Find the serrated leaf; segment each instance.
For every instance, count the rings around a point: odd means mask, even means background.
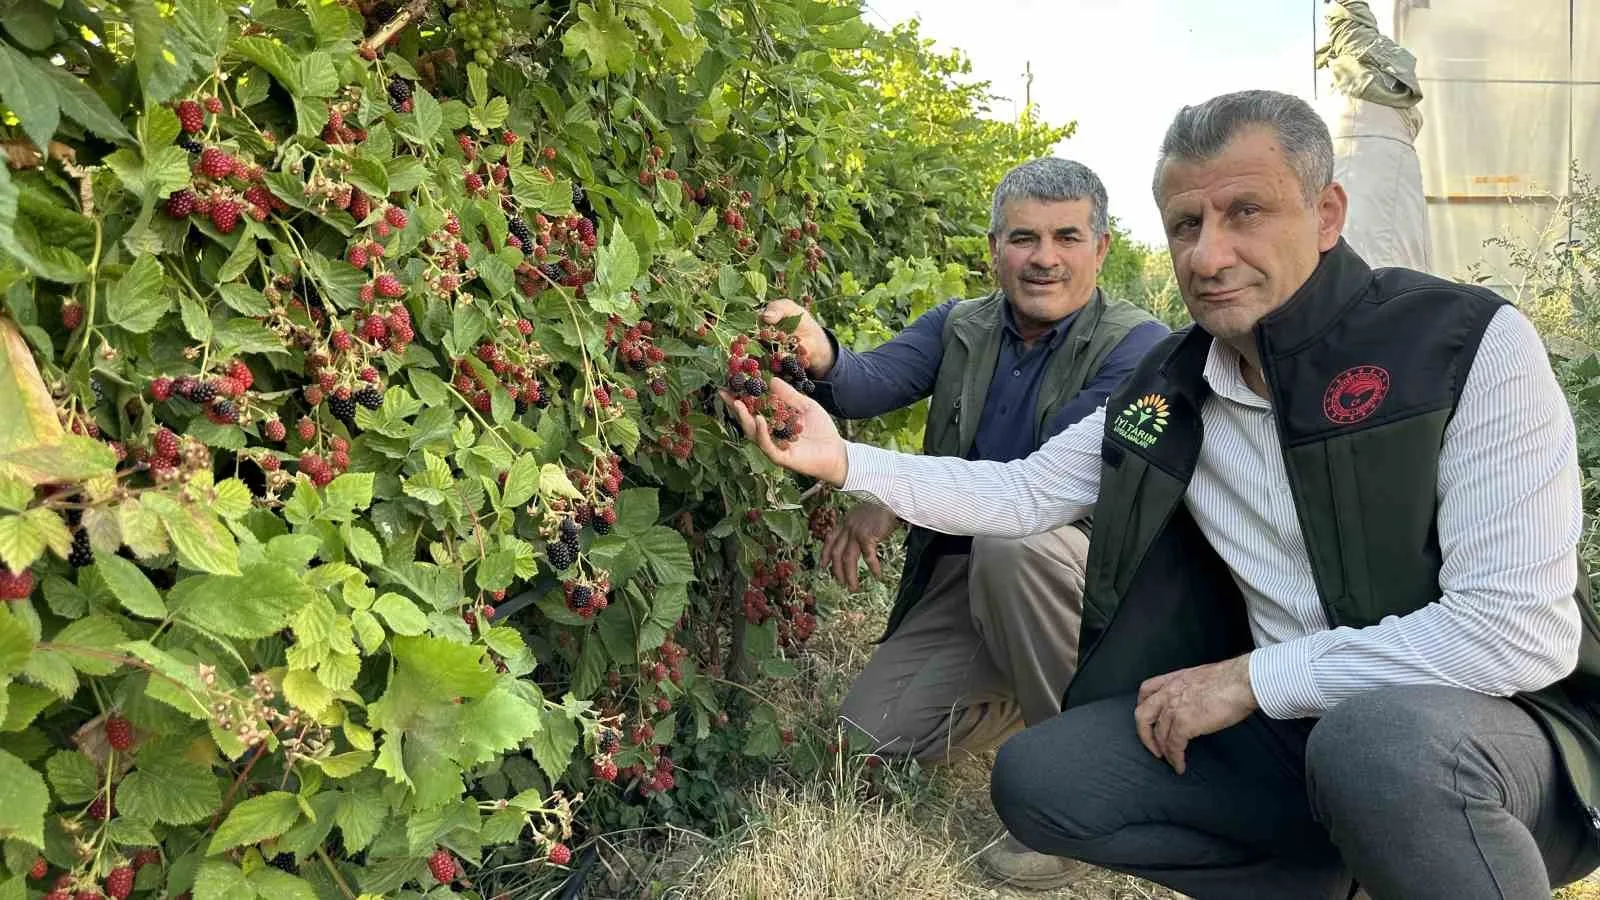
[[[381,625],[373,614],[366,610],[358,610],[352,614],[351,620],[357,642],[368,655],[377,652],[382,646],[386,636]]]
[[[180,757],[152,759],[149,754],[141,754],[139,768],[128,774],[118,786],[116,798],[119,813],[171,825],[186,825],[208,820],[222,801],[218,781],[209,768]]]
[[[59,800],[66,804],[76,804],[88,802],[99,792],[101,773],[86,755],[75,750],[63,750],[52,754],[46,765],[50,786]]]
[[[541,467],[538,484],[538,493],[544,497],[563,497],[573,499],[583,499],[583,495],[572,485],[563,466],[555,463],[546,463]]]
[[[319,718],[333,702],[333,693],[316,678],[315,673],[302,669],[290,669],[283,678],[283,689],[285,700],[294,707],[303,710],[314,718]]]
[[[40,712],[56,701],[57,697],[49,690],[21,683],[13,683],[3,690],[7,695],[5,700],[0,700],[0,706],[4,707],[3,721],[0,721],[0,732],[17,732],[29,726]]]
[[[58,97],[50,84],[39,85],[30,58],[6,44],[0,43],[0,96],[5,96],[7,105],[21,123],[23,131],[36,147],[42,150],[47,149],[59,123],[60,113]]]
[[[358,20],[340,3],[329,0],[304,0],[303,4],[313,31],[320,44],[326,45],[359,36]]]
[[[144,499],[147,506],[159,516],[176,550],[180,564],[193,570],[223,575],[239,576],[237,545],[233,538],[209,512],[195,507],[177,503],[170,498],[159,494],[147,494]]]
[[[427,628],[427,620],[423,613],[406,597],[395,593],[385,593],[378,598],[373,607],[373,611],[384,618],[392,632],[404,636],[415,636],[423,634]]]
[[[328,776],[335,779],[340,779],[350,777],[367,768],[373,759],[373,754],[365,751],[351,751],[315,760],[319,768]]]
[[[281,791],[273,791],[243,801],[237,804],[218,828],[207,849],[207,855],[214,855],[237,846],[256,843],[283,834],[299,819],[301,812],[295,795]]]
[[[252,504],[252,497],[249,487],[238,478],[228,478],[214,486],[210,507],[213,512],[225,519],[236,519],[250,511]]]
[[[198,342],[208,342],[213,334],[213,326],[206,307],[186,293],[179,296],[180,317],[188,334]]]
[[[116,619],[101,615],[93,615],[69,624],[51,638],[50,644],[80,672],[94,676],[106,676],[116,671],[121,665],[116,659],[118,646],[129,638]]]
[[[34,89],[41,94],[53,89],[61,113],[103,138],[112,141],[133,141],[133,137],[105,104],[104,100],[83,81],[45,59],[33,58],[31,62],[41,79]]]
[[[603,78],[610,74],[621,75],[628,71],[633,62],[636,43],[630,28],[622,18],[609,10],[602,11],[587,3],[578,7],[579,20],[563,36],[562,43],[565,56],[575,61],[584,56],[587,60],[585,71],[592,78]]]
[[[35,484],[53,481],[83,481],[110,473],[115,465],[115,458],[107,444],[82,436],[68,434],[52,436],[47,442],[0,454],[0,470]],[[43,520],[34,523],[37,528],[42,529],[48,546],[55,547],[55,527]],[[27,511],[29,515],[44,514],[59,520],[58,516],[42,507]],[[70,533],[67,540],[70,547]]]
[[[459,731],[464,742],[460,762],[464,765],[472,765],[493,760],[500,753],[518,746],[523,741],[541,728],[540,710],[523,698],[513,693],[509,686],[502,684],[477,702],[470,704],[462,716]]]
[[[232,282],[246,272],[258,259],[258,248],[253,229],[247,228],[240,236],[229,256],[215,277],[219,283]]]
[[[260,638],[277,633],[290,623],[291,617],[319,597],[293,570],[279,565],[261,564],[246,567],[240,576],[211,575],[188,579],[173,589],[170,595],[176,616],[204,630],[239,638]]]
[[[541,727],[534,731],[529,740],[536,760],[552,783],[560,780],[578,743],[579,733],[576,725],[563,710],[546,710],[543,715]]]
[[[405,769],[402,752],[403,746],[401,735],[397,732],[386,734],[373,767],[384,773],[397,784],[411,785],[412,781]]]
[[[441,638],[398,636],[392,642],[393,656],[406,674],[415,678],[415,683],[433,696],[473,698],[485,695],[495,683],[494,673],[485,666],[482,649]]]
[[[162,842],[154,835],[151,825],[132,817],[123,809],[118,808],[119,815],[107,824],[108,835],[112,841],[126,846],[143,847],[157,846]]]
[[[533,495],[538,486],[538,478],[540,471],[538,462],[532,455],[524,454],[516,459],[508,470],[502,500],[504,506],[510,508],[518,507],[526,503]]]
[[[483,822],[480,837],[486,845],[508,844],[516,840],[527,824],[527,814],[521,810],[505,809],[496,812]]]
[[[634,546],[643,556],[658,582],[663,584],[689,582],[694,580],[693,561],[686,542],[682,534],[673,529],[658,525],[651,528],[635,540]]]
[[[378,833],[388,816],[388,807],[379,792],[370,790],[358,791],[341,791],[334,817],[335,823],[340,830],[343,843],[348,852],[355,853],[366,848]]]
[[[372,472],[346,473],[338,476],[328,486],[326,492],[327,507],[347,511],[366,509],[372,503],[374,476]]]
[[[73,697],[78,690],[79,682],[76,672],[69,661],[61,655],[53,653],[36,653],[31,656],[23,670],[23,675],[32,681],[53,691],[56,695],[65,699]]]
[[[4,750],[0,750],[0,838],[15,838],[42,849],[44,845],[44,817],[49,801],[49,794],[42,776],[21,760]]]
[[[33,652],[34,640],[25,624],[12,614],[7,603],[7,608],[0,611],[0,679],[23,670]]]
[[[194,892],[194,900],[252,900],[256,895],[245,874],[242,870],[230,863],[221,861],[205,861],[200,867],[195,877]]]
[[[610,239],[598,252],[596,278],[604,286],[604,290],[612,294],[627,291],[639,274],[640,259],[637,251],[620,223],[614,223]]]
[[[132,614],[151,619],[163,619],[166,615],[166,608],[159,593],[146,575],[133,563],[115,555],[102,555],[97,558],[95,567],[121,605]]]
[[[265,297],[258,291],[246,284],[235,283],[219,285],[217,289],[225,304],[242,315],[254,317],[263,317],[269,315],[270,307]]]
[[[371,532],[360,526],[350,526],[346,539],[346,543],[352,554],[356,559],[368,565],[375,566],[380,566],[383,561],[381,546]]]
[[[107,295],[107,317],[112,324],[134,333],[144,333],[155,327],[170,308],[170,299],[162,289],[164,273],[161,265],[155,256],[147,255],[137,259],[124,275],[113,285]]]
[[[437,135],[443,120],[440,104],[426,91],[419,87],[413,90],[413,101],[412,120],[407,132],[417,143],[430,144]]]

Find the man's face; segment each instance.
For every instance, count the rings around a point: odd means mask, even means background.
[[[1109,248],[1109,234],[1096,239],[1091,232],[1091,200],[1083,198],[1059,201],[1020,199],[1006,201],[1002,208],[1004,222],[999,232],[990,236],[990,249],[999,284],[1009,299],[1016,322],[1024,331],[1044,329],[1085,305],[1093,293],[1101,265]]]
[[[1161,175],[1160,205],[1170,253],[1180,290],[1191,316],[1208,334],[1228,342],[1247,340],[1257,322],[1292,296],[1315,270],[1321,253],[1336,245],[1344,222],[1346,199],[1342,187],[1331,183],[1309,204],[1273,129],[1255,126],[1237,134],[1216,158],[1201,162],[1168,160]]]

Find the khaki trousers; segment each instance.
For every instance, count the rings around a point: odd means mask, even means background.
[[[935,564],[926,593],[892,636],[879,646],[845,698],[840,716],[877,753],[941,762],[957,751],[977,753],[991,748],[1022,727],[1045,721],[1061,711],[1060,700],[1076,668],[1088,540],[1083,531],[1071,525],[1021,539],[974,538],[971,555],[944,556]]]

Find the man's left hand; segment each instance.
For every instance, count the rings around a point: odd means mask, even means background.
[[[1146,680],[1141,686],[1135,711],[1137,729],[1141,741],[1152,754],[1165,759],[1181,775],[1186,770],[1185,753],[1189,740],[1225,729],[1245,719],[1258,708],[1249,677],[1249,654],[1226,661],[1180,670]]]

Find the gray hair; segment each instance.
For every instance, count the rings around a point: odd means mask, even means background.
[[[1107,193],[1101,179],[1089,168],[1078,162],[1057,158],[1040,158],[1020,164],[1007,173],[997,187],[994,194],[989,235],[997,237],[1004,225],[1003,207],[1009,201],[1019,199],[1050,201],[1067,201],[1087,198],[1090,202],[1090,226],[1095,240],[1108,233]]]
[[[1191,162],[1201,162],[1216,158],[1234,137],[1251,126],[1266,126],[1274,130],[1298,179],[1307,202],[1313,203],[1318,194],[1333,180],[1334,154],[1328,127],[1309,104],[1298,97],[1274,91],[1251,90],[1217,96],[1198,105],[1184,107],[1177,113],[1162,142],[1152,187],[1157,203],[1161,201],[1161,183],[1166,162],[1173,159]]]

